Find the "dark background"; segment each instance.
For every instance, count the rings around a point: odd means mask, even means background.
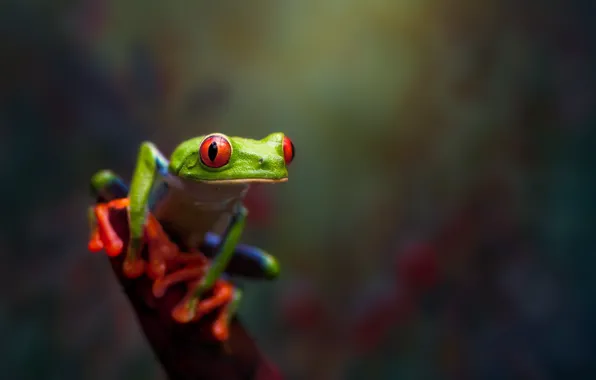
[[[3,200],[0,235],[2,295],[0,306],[0,369],[5,379],[162,379],[162,375],[103,256],[86,252],[88,183],[95,170],[110,167],[130,179],[139,142],[152,139],[167,155],[180,141],[212,131],[257,138],[279,130],[292,137],[298,152],[287,184],[253,189],[247,201],[252,220],[243,240],[271,251],[282,262],[282,277],[275,283],[248,285],[240,314],[262,348],[291,379],[596,379],[596,305],[594,273],[596,98],[595,2],[591,1],[499,1],[495,0],[399,1],[318,0],[284,1],[31,0],[2,2],[0,6],[0,193]]]

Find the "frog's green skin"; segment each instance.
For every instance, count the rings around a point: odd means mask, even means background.
[[[284,133],[274,133],[261,140],[257,140],[214,134],[193,138],[180,144],[174,151],[169,161],[151,142],[144,142],[140,147],[137,163],[128,194],[130,239],[127,249],[126,260],[133,260],[139,257],[148,212],[152,212],[161,223],[173,226],[188,246],[198,244],[207,232],[211,232],[223,223],[221,243],[216,247],[216,253],[207,272],[195,291],[195,296],[199,297],[212,286],[226,268],[237,246],[245,224],[247,212],[242,202],[249,185],[256,182],[285,182],[288,177],[283,145]],[[231,145],[231,154],[228,163],[218,168],[211,168],[202,162],[199,151],[203,141],[214,135],[225,136]],[[109,192],[115,186],[125,187],[121,179],[109,171],[101,171],[92,178],[92,189],[98,194]],[[279,266],[275,258],[257,249],[246,251],[262,268],[265,277],[272,278],[279,274]],[[237,292],[235,299],[240,298]]]

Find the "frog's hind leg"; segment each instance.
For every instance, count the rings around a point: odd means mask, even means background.
[[[125,182],[116,174],[109,170],[103,170],[96,173],[91,179],[91,193],[96,197],[98,202],[108,202],[117,199],[126,198],[128,194],[129,189]]]
[[[195,283],[190,286],[187,294],[173,310],[173,316],[176,321],[183,323],[189,322],[201,316],[210,309],[217,307],[230,302],[233,298],[233,287],[229,284],[219,278],[226,268],[233,255],[241,234],[244,228],[246,217],[248,212],[242,205],[234,215],[220,242],[212,259],[207,268],[203,277]],[[201,299],[204,293],[213,288],[213,296],[206,299]]]
[[[235,248],[232,258],[226,268],[225,272],[234,276],[240,276],[253,279],[260,279],[271,280],[276,279],[279,275],[280,269],[279,264],[275,257],[257,247],[244,244],[238,244]],[[212,258],[216,253],[216,251],[222,240],[220,236],[209,231],[205,236],[201,249],[207,257]]]
[[[186,323],[192,321],[197,321],[204,316],[213,312],[217,312],[215,320],[211,328],[213,336],[216,340],[222,342],[227,340],[229,335],[229,325],[236,313],[242,296],[242,291],[226,280],[220,279],[215,282],[212,289],[212,295],[204,300],[198,300],[191,292],[173,309],[172,314],[173,319],[181,323]],[[191,287],[201,281],[199,280],[188,285]]]

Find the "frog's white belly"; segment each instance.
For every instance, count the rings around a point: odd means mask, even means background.
[[[152,194],[151,211],[167,231],[179,238],[185,244],[190,247],[197,246],[203,239],[206,232],[213,232],[221,234],[227,226],[234,211],[242,201],[249,187],[247,184],[222,185],[187,181],[173,176],[168,176],[157,183]]]

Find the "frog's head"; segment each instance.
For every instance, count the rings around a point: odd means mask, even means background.
[[[191,139],[180,144],[173,153],[170,162],[170,171],[179,177],[199,182],[212,182],[220,184],[230,183],[281,182],[287,181],[288,175],[287,167],[294,158],[294,146],[290,139],[282,133],[273,133],[261,140],[256,140],[238,137],[229,137],[220,133],[213,133],[208,135]]]

